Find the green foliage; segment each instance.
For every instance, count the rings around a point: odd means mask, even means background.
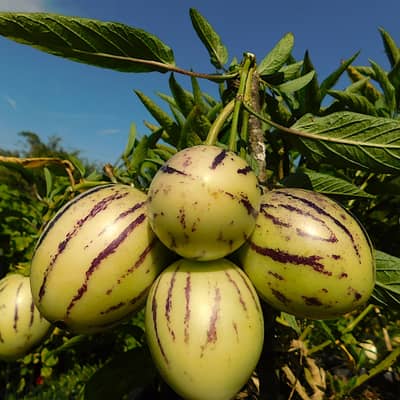
[[[390,367],[394,374],[400,374],[396,360],[399,356],[400,264],[399,238],[400,172],[400,51],[394,39],[383,29],[379,30],[390,65],[389,71],[372,61],[367,65],[353,65],[358,53],[343,61],[324,79],[320,80],[308,50],[301,61],[293,58],[294,35],[287,32],[257,65],[252,53],[246,53],[240,64],[234,57],[227,68],[228,51],[216,31],[199,11],[191,9],[189,13],[195,31],[207,50],[212,66],[219,72],[211,75],[181,69],[174,65],[173,51],[154,35],[122,24],[52,14],[0,13],[0,35],[71,60],[126,72],[169,72],[169,94],[158,93],[162,106],[140,91],[134,91],[155,122],[146,122],[148,133],[138,132],[133,122],[120,158],[114,165],[106,164],[101,168],[81,159],[78,152],[69,152],[62,148],[60,139],[55,137],[44,143],[32,132],[20,133],[29,147],[16,152],[0,152],[0,276],[15,270],[28,274],[30,257],[41,230],[59,208],[74,196],[91,187],[111,182],[133,185],[146,191],[156,172],[176,151],[200,143],[217,143],[220,147],[233,149],[248,160],[259,175],[261,185],[267,188],[286,186],[307,188],[334,197],[357,217],[370,235],[376,251],[377,283],[369,306],[332,321],[309,321],[265,308],[266,326],[265,353],[254,376],[240,396],[250,398],[288,398],[296,395],[300,398],[346,398]],[[75,336],[57,327],[48,339],[24,358],[13,363],[0,362],[0,398],[9,399],[19,398],[34,399],[169,398],[173,396],[156,374],[147,353],[143,329],[142,313],[110,332],[91,336]],[[220,100],[202,91],[199,77],[219,83]],[[345,72],[352,82],[341,91],[334,88]],[[363,345],[372,342],[378,357],[371,357]],[[176,77],[178,73],[192,77],[189,83]],[[53,163],[43,157],[56,158],[70,163]]]
[[[18,42],[30,45],[44,51],[76,61],[126,72],[136,72],[165,71],[165,66],[174,65],[174,58],[172,50],[155,36],[140,29],[128,27],[122,24],[109,22],[102,22],[90,19],[42,13],[0,13],[0,34]]]

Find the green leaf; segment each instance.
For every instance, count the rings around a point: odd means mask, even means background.
[[[269,75],[274,73],[278,71],[286,62],[289,58],[294,45],[294,38],[293,34],[289,32],[282,38],[260,63],[257,68],[257,72],[261,75]]]
[[[99,400],[120,399],[125,398],[130,394],[129,398],[134,399],[133,394],[150,388],[156,377],[156,370],[148,353],[141,348],[136,348],[125,353],[120,354],[115,357],[103,367],[93,374],[93,375],[85,385],[84,400]]]
[[[289,314],[285,312],[281,312],[279,316],[277,316],[276,320],[282,324],[291,328],[299,335],[301,334],[301,329],[299,325],[295,316],[291,314]]]
[[[342,62],[340,66],[326,78],[323,81],[320,86],[321,97],[321,101],[323,100],[327,93],[337,82],[342,75],[351,64],[358,56],[360,52],[356,52],[353,56],[346,60]]]
[[[364,75],[373,79],[375,79],[375,73],[372,67],[366,66],[355,66],[351,67],[353,68],[358,72],[363,75]]]
[[[128,158],[132,151],[134,147],[136,138],[136,126],[133,122],[130,127],[130,133],[129,131],[128,141],[123,152],[123,158]]]
[[[281,92],[288,93],[292,93],[299,90],[303,88],[310,83],[313,79],[315,75],[315,71],[311,71],[306,74],[300,77],[284,83],[277,86],[275,87]]]
[[[86,169],[84,165],[81,160],[80,160],[75,156],[72,154],[68,154],[68,157],[69,159],[77,170],[78,170],[82,178],[83,176],[84,178],[86,171]]]
[[[193,107],[194,103],[193,95],[182,87],[176,80],[173,73],[171,74],[169,80],[169,86],[177,107],[185,117],[189,114]]]
[[[304,77],[307,73],[314,72],[314,74],[310,82],[297,93],[300,107],[300,114],[303,115],[309,112],[315,114],[319,111],[321,103],[321,94],[315,69],[313,65],[308,51],[306,51],[303,64],[302,74]]]
[[[198,81],[195,77],[191,77],[191,81],[192,89],[193,94],[194,104],[200,107],[206,111],[210,110],[210,106],[204,102],[204,97]]]
[[[144,161],[147,156],[149,148],[149,140],[148,136],[143,136],[136,146],[132,154],[131,160],[130,160],[129,164],[128,169],[133,172],[137,172],[141,163]]]
[[[380,65],[370,60],[370,63],[374,71],[376,76],[376,80],[382,88],[384,94],[385,100],[387,107],[393,115],[396,109],[396,104],[395,89],[389,79],[387,74]]]
[[[383,42],[386,54],[392,67],[398,62],[400,61],[400,49],[397,45],[394,40],[383,28],[379,28],[379,31],[381,35]]]
[[[130,27],[120,23],[104,22],[92,19],[45,13],[24,13],[2,12],[0,16],[0,35],[20,43],[26,44],[45,52],[79,62],[125,72],[145,72],[156,71],[165,72],[169,67],[174,65],[174,58],[172,50],[157,37],[141,29]]]
[[[284,66],[280,68],[278,72],[282,73],[285,81],[291,80],[297,78],[300,74],[302,69],[303,63],[303,61],[299,61],[288,65],[284,65]]]
[[[178,150],[188,147],[196,145],[202,144],[202,140],[194,128],[195,123],[198,118],[202,115],[199,107],[195,106],[189,114],[182,128],[181,134],[178,146]]]
[[[299,120],[292,126],[295,132],[291,137],[295,137],[301,151],[317,161],[322,161],[345,167],[370,170],[376,173],[398,173],[400,169],[400,121],[389,118],[376,117],[346,111],[334,113],[324,117],[317,117],[306,115]]]
[[[375,255],[376,259],[376,284],[372,296],[373,302],[392,309],[400,309],[400,258],[395,257],[381,251],[376,251]]]
[[[322,193],[328,196],[341,196],[352,197],[373,198],[374,196],[364,191],[355,185],[343,179],[327,174],[307,169],[301,169],[285,178],[283,182],[284,185],[290,187],[298,187],[311,190]]]
[[[391,70],[388,74],[388,78],[394,87],[395,88],[396,98],[398,106],[399,109],[400,107],[400,61],[398,61]]]
[[[179,131],[178,126],[174,120],[161,108],[155,103],[147,96],[143,93],[135,89],[136,96],[137,95],[143,104],[160,125],[165,129],[169,136],[170,142],[175,146],[177,142],[179,137]]]
[[[45,179],[46,187],[46,196],[48,199],[52,190],[53,185],[53,181],[51,173],[48,168],[45,167],[43,170]]]
[[[351,84],[345,88],[345,92],[360,94],[364,94],[364,91],[368,82],[370,81],[370,78],[369,77],[365,77],[365,78],[359,80]]]
[[[221,69],[227,63],[228,59],[228,53],[226,48],[223,44],[219,35],[215,31],[208,21],[195,9],[191,8],[189,11],[192,24],[197,34],[202,42],[205,46],[209,53],[211,62],[217,69]]]
[[[374,105],[364,96],[356,93],[352,93],[344,91],[334,90],[329,90],[327,93],[338,100],[350,109],[355,112],[376,116],[377,112]]]

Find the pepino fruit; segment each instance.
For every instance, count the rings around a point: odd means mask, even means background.
[[[204,262],[181,259],[162,272],[152,287],[146,304],[145,321],[147,340],[154,361],[161,375],[174,391],[185,399],[194,400],[227,400],[232,398],[248,380],[256,365],[261,353],[263,342],[263,317],[258,297],[250,281],[241,269],[226,259]]]
[[[155,236],[148,223],[146,207],[146,195],[137,189],[123,185],[108,185],[97,187],[83,193],[65,205],[48,224],[38,241],[31,264],[31,284],[34,301],[42,314],[49,320],[76,332],[85,333],[100,331],[114,325],[142,307],[151,284],[164,267],[171,261],[170,253]]]
[[[43,340],[51,328],[51,324],[41,316],[33,301],[30,287],[29,278],[16,273],[12,273],[0,280],[0,359],[11,361],[20,358],[29,352],[32,348]]]
[[[254,229],[260,201],[260,191],[257,185],[257,177],[245,161],[234,153],[215,146],[198,145],[178,152],[158,171],[149,188],[149,221],[155,233],[165,245],[183,257],[198,260],[209,260],[221,258],[229,254],[241,246]]]
[[[247,273],[260,295],[266,302],[279,309],[298,316],[317,319],[334,318],[352,310],[366,302],[372,293],[375,281],[375,265],[373,251],[371,244],[363,229],[353,217],[337,203],[322,194],[300,189],[281,189],[271,191],[263,195],[259,215],[254,232],[248,241],[237,253],[237,259]]]

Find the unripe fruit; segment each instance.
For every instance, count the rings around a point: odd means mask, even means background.
[[[45,338],[51,326],[49,322],[42,317],[33,302],[30,285],[29,278],[16,273],[12,273],[4,277],[0,282],[0,359],[11,361],[19,358],[28,353],[31,349]]]
[[[33,256],[31,268],[31,283],[34,300],[41,313],[49,320],[76,332],[89,333],[103,330],[121,321],[143,306],[150,286],[161,270],[171,262],[170,253],[155,236],[148,223],[146,207],[146,195],[137,189],[123,185],[108,185],[94,188],[79,195],[64,206],[49,223],[39,239]]]
[[[149,188],[149,221],[155,233],[166,246],[185,258],[201,260],[209,260],[221,258],[239,248],[250,234],[254,228],[260,200],[260,193],[257,183],[257,177],[245,161],[234,153],[215,146],[200,145],[185,149],[175,154],[156,174]]]
[[[227,400],[232,398],[248,380],[256,365],[261,353],[263,342],[263,317],[257,294],[250,281],[241,269],[226,259],[204,262],[181,259],[162,272],[152,287],[146,304],[145,321],[147,340],[154,361],[162,377],[181,397],[191,400]]]
[[[324,195],[301,189],[280,189],[271,191],[263,195],[259,215],[254,232],[248,241],[236,254],[238,263],[242,266],[263,299],[276,308],[301,317],[320,319],[337,317],[356,308],[366,302],[372,293],[375,281],[375,265],[373,251],[369,240],[362,228],[354,218],[338,204]]]

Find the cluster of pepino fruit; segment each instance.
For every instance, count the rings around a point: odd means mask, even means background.
[[[276,308],[306,318],[335,318],[362,305],[370,297],[375,281],[373,250],[366,234],[353,217],[335,202],[320,194],[300,189],[278,189],[261,194],[256,175],[245,161],[234,153],[216,146],[199,145],[177,152],[156,174],[147,194],[128,186],[116,184],[96,187],[81,194],[65,205],[48,224],[37,243],[32,261],[30,279],[31,299],[23,309],[6,317],[0,316],[0,335],[4,324],[2,318],[9,318],[11,326],[23,316],[29,320],[36,308],[47,321],[78,333],[94,333],[111,327],[123,321],[145,305],[145,322],[148,345],[154,361],[162,377],[184,399],[232,399],[247,381],[255,368],[262,350],[264,334],[263,314],[259,297]],[[25,324],[28,337],[43,327],[29,322]],[[0,357],[8,345],[6,337],[0,336]],[[2,286],[0,286],[0,309],[2,305]]]

